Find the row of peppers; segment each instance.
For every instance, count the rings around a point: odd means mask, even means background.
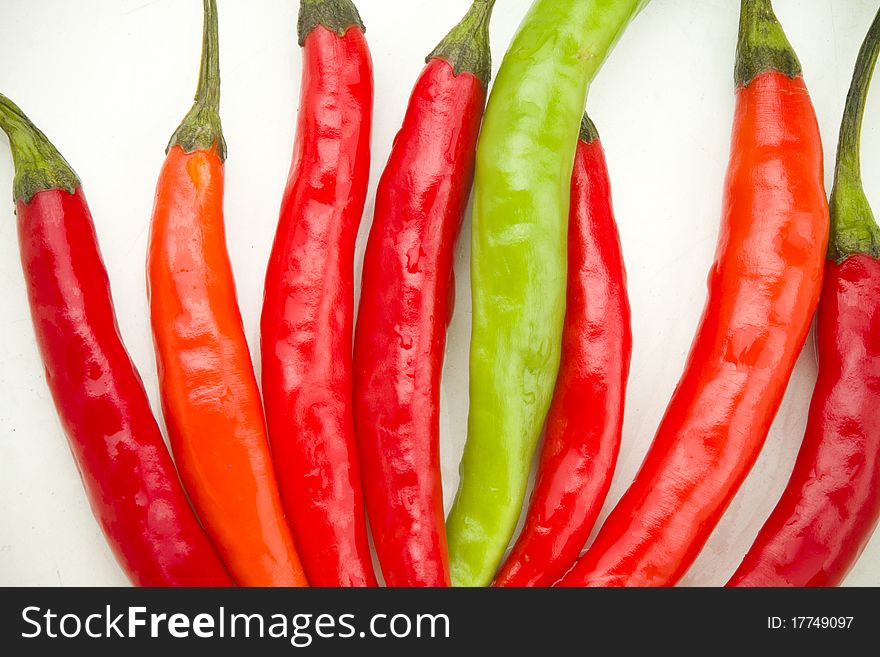
[[[138,374],[118,334],[108,281],[79,179],[61,155],[12,102],[0,94],[0,127],[8,134],[17,174],[14,185],[22,259],[36,333],[49,384],[96,515],[125,572],[139,585],[375,586],[366,521],[368,516],[384,580],[390,586],[672,585],[691,565],[758,456],[817,308],[820,371],[803,446],[785,493],[729,584],[734,585],[832,585],[840,582],[863,548],[880,515],[880,234],[860,183],[859,138],[869,82],[880,48],[880,12],[862,46],[844,116],[829,219],[817,122],[797,58],[767,0],[742,0],[736,67],[736,109],[721,231],[706,307],[684,372],[641,469],[585,554],[580,557],[609,489],[620,444],[632,341],[623,259],[612,210],[608,173],[597,130],[582,112],[589,85],[616,41],[647,0],[535,0],[501,66],[483,118],[491,69],[488,28],[495,0],[475,0],[465,17],[427,58],[377,190],[375,211],[364,258],[359,310],[354,324],[354,246],[367,195],[373,98],[372,66],[360,16],[350,0],[302,0],[298,27],[304,62],[296,144],[266,278],[261,330],[262,396],[252,367],[225,242],[223,208],[225,146],[219,115],[219,65],[216,1],[206,0],[201,72],[194,105],[172,137],[157,188],[149,245],[148,283],[163,412],[175,461],[171,461]],[[444,522],[439,460],[439,394],[446,330],[452,311],[454,250],[474,177],[470,414],[459,491]],[[499,569],[521,511],[532,458],[542,431],[545,435],[526,525]]]

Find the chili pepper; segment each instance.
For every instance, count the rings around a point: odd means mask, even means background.
[[[594,543],[561,583],[565,585],[661,586],[674,584],[692,564],[755,461],[777,411],[818,302],[828,227],[828,208],[823,186],[822,145],[814,111],[797,59],[768,0],[743,0],[736,65],[736,106],[722,222],[715,263],[709,274],[707,303],[685,369],[639,473],[600,530]]]
[[[157,354],[162,404],[172,447],[184,484],[203,523],[235,581],[244,586],[302,585],[306,582],[285,517],[272,464],[261,403],[238,308],[233,277],[226,248],[223,219],[224,162],[226,151],[219,116],[219,75],[216,1],[204,0],[205,28],[200,78],[195,103],[171,139],[157,187],[150,237],[148,271],[151,318]]]
[[[304,49],[302,92],[295,149],[267,273],[261,327],[263,390],[272,450],[286,510],[309,582],[317,586],[375,586],[357,456],[352,408],[352,380],[353,266],[355,242],[366,198],[369,175],[373,91],[372,64],[360,16],[350,0],[302,0],[299,21],[299,40]]]
[[[559,364],[566,290],[566,242],[571,178],[578,132],[588,85],[623,29],[645,2],[640,0],[535,0],[504,59],[489,100],[477,154],[471,261],[473,312],[470,364],[470,404],[468,437],[461,465],[461,481],[447,524],[452,582],[457,585],[476,586],[489,584],[513,532],[520,513],[533,454],[550,401]]]
[[[863,550],[880,517],[880,343],[877,338],[880,327],[880,232],[862,186],[859,142],[868,88],[880,49],[880,15],[879,11],[860,51],[841,126],[834,186],[831,195],[831,236],[817,321],[819,372],[804,439],[791,477],[780,500],[727,586],[834,586],[840,583]]]
[[[378,187],[374,219],[366,249],[355,343],[355,414],[371,528],[385,580],[389,586],[446,586],[450,583],[439,457],[439,395],[447,326],[451,316],[454,291],[453,254],[473,180],[476,145],[491,71],[488,28],[494,0],[475,0],[464,18],[431,53],[412,93],[404,121]]]
[[[632,345],[629,304],[626,289],[626,277],[618,233],[613,214],[606,161],[596,128],[588,116],[584,115],[571,184],[571,206],[568,233],[568,286],[560,368],[548,417],[535,487],[523,529],[496,581],[495,586],[550,586],[565,574],[577,558],[587,540],[609,490],[620,446],[625,396]]]
[[[8,135],[16,170],[14,189],[21,256],[34,328],[49,385],[92,509],[120,565],[134,584],[144,586],[228,586],[232,582],[190,507],[149,404],[142,381],[119,335],[107,274],[99,249],[92,218],[78,177],[57,150],[11,100],[0,94],[0,128]]]

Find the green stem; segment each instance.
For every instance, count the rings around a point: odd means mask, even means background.
[[[581,124],[579,136],[580,141],[590,144],[599,139],[598,131],[595,125],[586,112],[584,113]]]
[[[452,66],[454,74],[458,75],[462,72],[469,72],[479,79],[485,89],[487,88],[491,77],[491,53],[489,45],[489,25],[495,0],[474,0],[466,15],[447,35],[425,60],[440,59],[445,60]]]
[[[355,27],[365,33],[365,27],[356,6],[349,0],[302,0],[298,20],[298,37],[299,45],[303,46],[307,37],[319,25],[343,37],[350,27]]]
[[[735,70],[735,81],[738,86],[746,86],[761,73],[770,70],[779,71],[792,78],[799,76],[802,72],[801,65],[780,24],[773,10],[771,0],[741,0],[741,11]]]
[[[15,169],[15,176],[13,186],[14,199],[28,203],[37,192],[52,189],[62,189],[72,193],[81,185],[80,180],[71,167],[46,137],[9,98],[0,93],[0,128],[8,135]]]
[[[226,157],[226,143],[224,138],[219,113],[220,85],[218,22],[216,0],[204,0],[204,19],[202,53],[199,79],[194,104],[171,138],[168,148],[178,144],[187,153],[199,150],[210,150],[216,148],[217,155],[224,161]]]
[[[854,254],[867,254],[880,259],[880,231],[863,188],[860,161],[860,139],[868,91],[880,48],[880,11],[878,11],[859,52],[841,123],[834,182],[830,199],[831,221],[831,231],[829,245],[829,258],[839,262]]]

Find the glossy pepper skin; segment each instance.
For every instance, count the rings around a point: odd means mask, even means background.
[[[797,60],[767,0],[743,0],[736,70],[737,90],[731,153],[725,188],[723,216],[715,263],[709,275],[707,303],[685,369],[639,473],[600,530],[595,542],[561,583],[567,586],[666,586],[675,584],[692,564],[755,461],[777,411],[818,302],[828,230],[828,209],[823,184],[822,146],[814,112]]]
[[[8,133],[16,167],[15,193],[21,258],[36,337],[45,368],[46,378],[93,511],[117,560],[133,584],[141,586],[228,586],[232,582],[189,505],[147,399],[142,381],[119,336],[106,269],[100,254],[92,218],[76,174],[47,139],[8,98],[0,94],[0,128]]]
[[[365,254],[355,345],[355,415],[370,522],[385,581],[389,586],[446,586],[450,584],[440,469],[439,440],[440,383],[447,330],[454,297],[453,255],[472,184],[476,146],[491,69],[488,28],[494,0],[477,0],[463,19],[428,58],[426,66],[415,85],[403,123],[378,187],[374,219]]]
[[[285,517],[271,459],[261,401],[246,341],[225,242],[223,207],[225,145],[219,121],[219,69],[217,51],[216,0],[205,0],[205,34],[202,69],[196,103],[173,137],[158,182],[150,235],[148,269],[151,318],[156,348],[163,411],[171,443],[184,484],[205,527],[234,579],[242,586],[298,586],[307,584]]]
[[[790,479],[781,498],[727,586],[838,586],[864,549],[880,517],[880,311],[880,233],[861,183],[859,139],[869,84],[880,50],[880,15],[878,11],[859,56],[841,127],[835,181],[831,197],[831,232],[829,252],[817,320],[818,379],[813,395],[804,441]]]
[[[594,125],[585,114],[578,143],[571,183],[571,204],[568,234],[568,281],[560,368],[547,421],[536,481],[524,527],[494,583],[498,587],[550,586],[562,577],[577,559],[589,536],[610,487],[620,447],[626,389],[632,346],[632,337],[625,271],[618,232],[613,214],[610,184],[604,152]]]
[[[369,547],[352,412],[352,382],[353,266],[355,242],[366,198],[369,177],[373,87],[371,58],[358,12],[349,0],[306,0],[301,4],[299,27],[304,61],[302,89],[295,150],[267,272],[261,325],[262,381],[271,446],[287,515],[310,583],[316,586],[376,586]]]
[[[460,468],[461,480],[447,523],[452,582],[460,586],[485,586],[491,582],[520,515],[533,453],[551,400],[559,364],[566,291],[566,245],[572,166],[588,85],[614,43],[644,2],[635,0],[535,0],[509,48],[491,93],[477,152],[471,262],[473,311],[470,359],[470,403],[467,440]]]

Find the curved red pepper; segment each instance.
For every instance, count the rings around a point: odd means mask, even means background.
[[[626,388],[632,345],[629,304],[626,289],[626,277],[617,227],[613,216],[610,185],[604,153],[593,123],[585,115],[574,165],[568,241],[568,284],[561,365],[547,422],[536,482],[523,530],[495,581],[495,586],[550,586],[571,567],[586,542],[610,487],[620,446]]]
[[[493,2],[476,2],[469,13],[430,57],[412,93],[405,118],[378,187],[375,214],[364,259],[361,297],[355,339],[355,414],[367,503],[374,541],[386,583],[390,586],[448,586],[450,582],[439,459],[439,394],[447,325],[452,313],[454,248],[472,184],[477,138],[486,99],[488,48],[487,26]]]
[[[831,196],[832,232],[824,284],[817,320],[817,340],[819,369],[804,440],[792,474],[781,498],[727,586],[838,586],[863,550],[880,518],[880,258],[880,228],[875,222],[861,183],[859,140],[868,87],[880,49],[880,15],[879,11],[860,52],[841,128],[835,184]]]
[[[358,465],[352,410],[352,380],[353,268],[355,242],[366,198],[369,175],[373,88],[371,57],[357,11],[351,3],[304,0],[300,16],[300,41],[304,48],[303,82],[295,150],[267,272],[261,325],[262,383],[271,445],[285,508],[309,583],[315,586],[375,586]]]
[[[790,479],[782,497],[728,585],[735,586],[838,586],[868,541],[880,515],[880,327],[880,260],[870,255],[854,255],[840,264],[827,262],[823,295],[817,319],[819,372],[803,444]]]
[[[107,274],[98,246],[92,218],[78,180],[58,153],[8,99],[0,95],[0,126],[7,130],[16,159],[17,181],[38,186],[16,193],[20,251],[35,332],[45,368],[46,378],[93,511],[119,563],[134,584],[142,586],[228,586],[232,583],[218,556],[191,509],[151,409],[139,375],[119,335]],[[62,188],[56,185],[59,173],[70,182]],[[56,180],[39,181],[49,168]]]
[[[824,191],[822,145],[814,111],[796,58],[774,16],[769,0],[743,0],[737,72],[738,89],[722,224],[716,259],[709,277],[709,292],[706,307],[682,376],[639,473],[601,529],[594,543],[561,583],[568,586],[662,586],[675,584],[692,564],[756,460],[777,411],[818,302],[828,230],[828,207]]]

